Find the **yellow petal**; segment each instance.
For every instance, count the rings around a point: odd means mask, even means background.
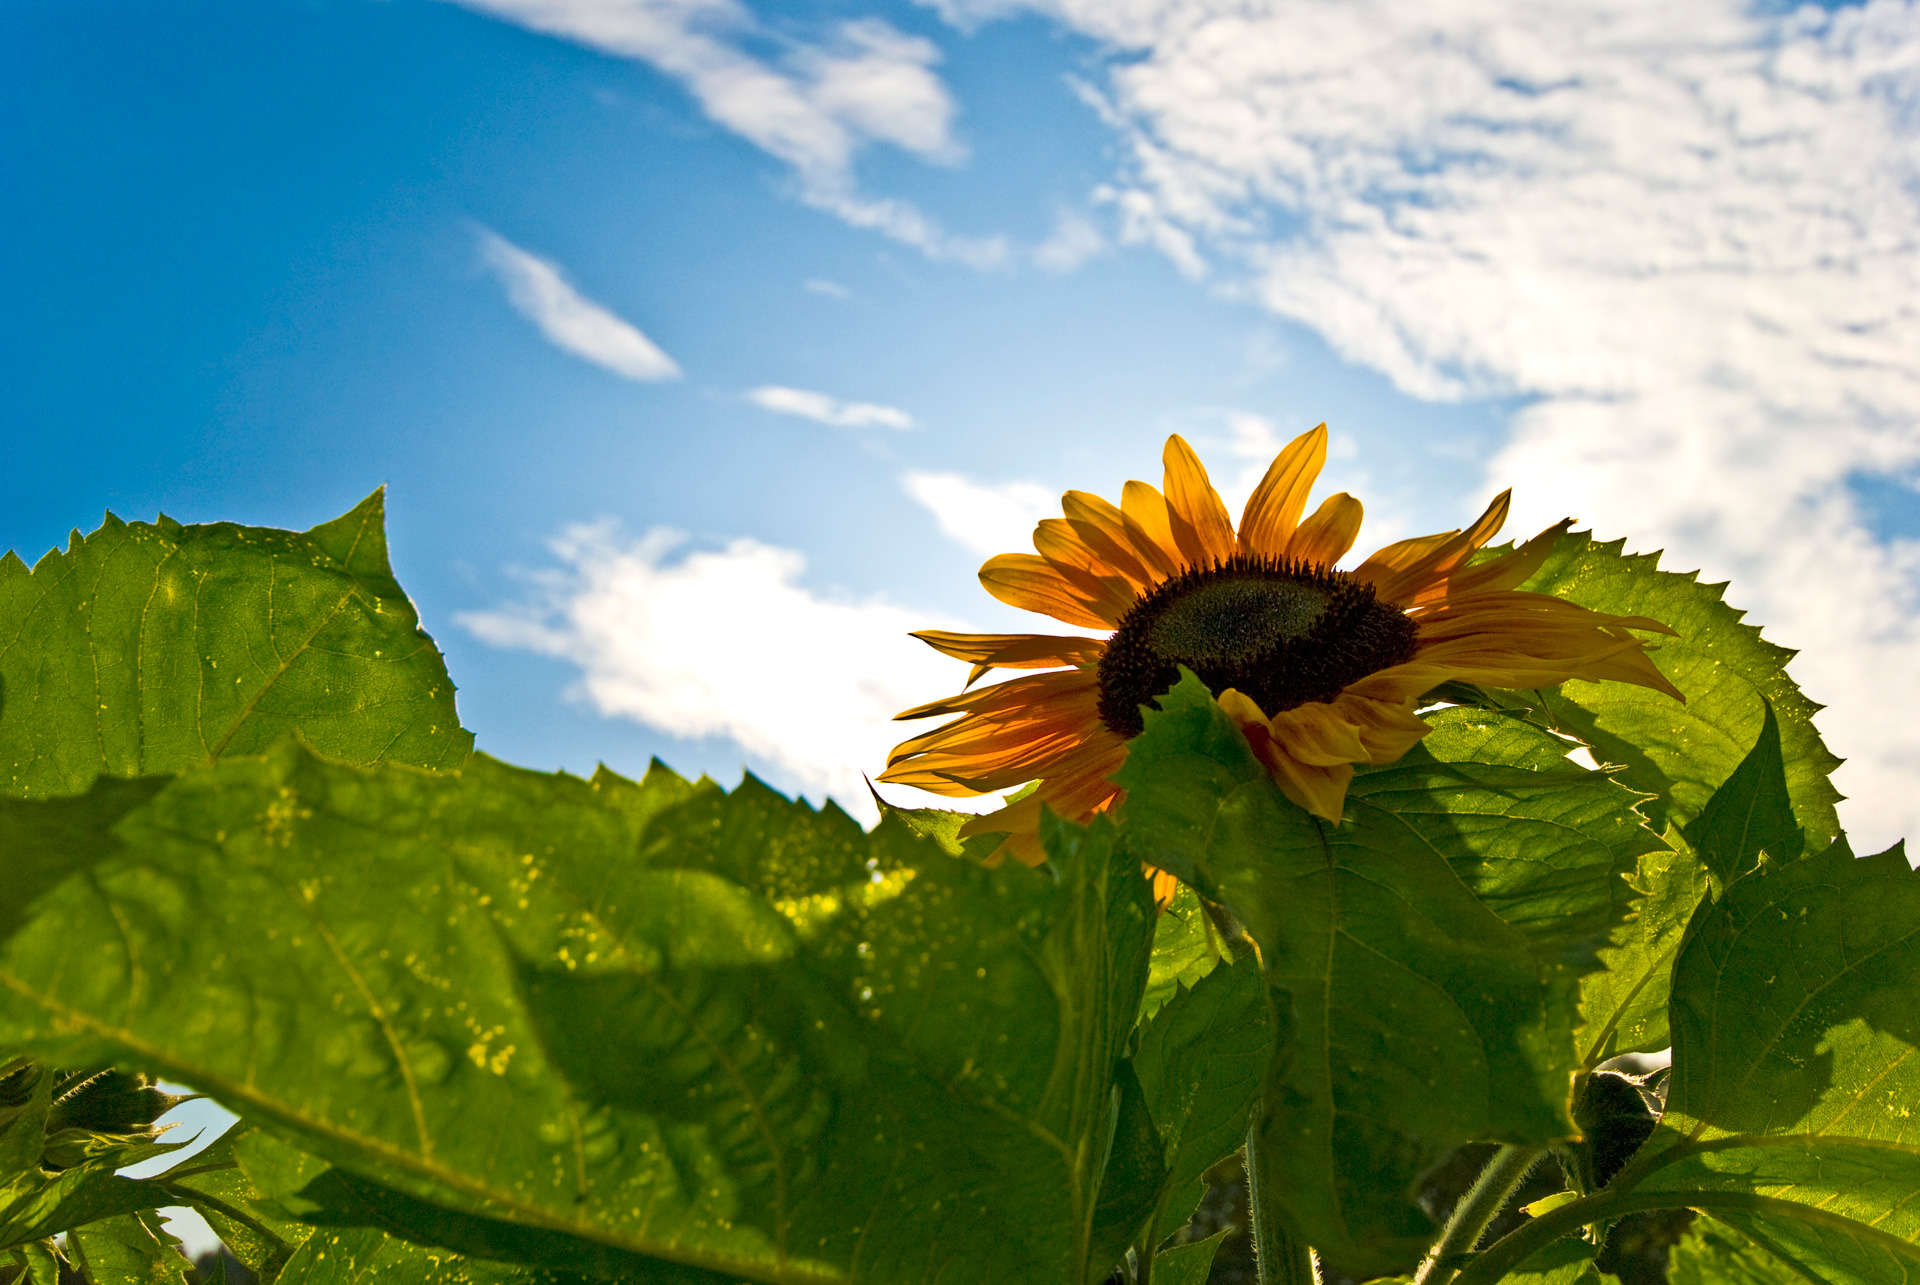
[[[979,579],[988,592],[1009,605],[1051,616],[1068,624],[1097,629],[1113,629],[1119,617],[1102,614],[1080,589],[1070,583],[1054,566],[1038,555],[1002,554],[991,559],[981,568]]]
[[[1283,556],[1298,524],[1310,491],[1324,465],[1328,433],[1324,423],[1295,439],[1279,453],[1248,500],[1241,521],[1238,542],[1240,551],[1255,556]]]
[[[1170,435],[1163,451],[1164,476],[1163,489],[1173,519],[1172,528],[1175,540],[1192,565],[1207,565],[1230,558],[1236,549],[1233,525],[1225,507],[1197,456],[1181,436]]]
[[[1191,564],[1175,538],[1172,525],[1173,517],[1165,498],[1159,491],[1143,482],[1129,480],[1123,487],[1121,508],[1137,549],[1157,550],[1166,576],[1177,574]]]
[[[1347,493],[1341,492],[1328,497],[1314,513],[1293,534],[1285,549],[1286,557],[1330,568],[1349,551],[1361,527],[1364,510],[1362,503]]]
[[[1130,553],[1153,580],[1165,579],[1176,573],[1176,563],[1160,545],[1146,535],[1145,531],[1119,508],[1100,497],[1085,492],[1069,491],[1062,498],[1063,511],[1067,519],[1077,524],[1076,529],[1092,526],[1096,528],[1118,547]]]
[[[1495,497],[1483,514],[1465,531],[1400,542],[1378,552],[1354,572],[1355,577],[1372,584],[1380,600],[1398,604],[1409,603],[1432,583],[1450,573],[1496,534],[1506,519],[1511,497],[1510,489]]]

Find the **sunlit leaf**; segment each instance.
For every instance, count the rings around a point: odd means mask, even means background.
[[[143,1211],[99,1220],[75,1229],[67,1234],[65,1254],[89,1285],[186,1285],[186,1274],[191,1264],[182,1254],[179,1241],[163,1228],[157,1215]]]
[[[1193,987],[1222,961],[1222,947],[1197,896],[1187,884],[1178,885],[1171,903],[1163,909],[1156,924],[1149,976],[1141,1006],[1141,1020],[1150,1019],[1175,993],[1178,986]]]
[[[101,529],[43,557],[31,571],[11,552],[0,559],[0,795],[34,798],[81,793],[98,774],[127,777],[172,772],[226,755],[256,753],[296,729],[319,752],[348,761],[456,767],[472,745],[454,709],[454,686],[388,565],[382,494],[378,491],[344,516],[302,533],[227,524],[126,523],[110,516]]]
[[[1743,613],[1722,602],[1725,585],[1700,585],[1696,574],[1658,571],[1658,555],[1623,554],[1623,541],[1596,543],[1585,533],[1564,534],[1544,566],[1522,588],[1567,598],[1595,610],[1655,618],[1680,636],[1655,640],[1654,663],[1687,698],[1683,704],[1653,690],[1623,683],[1571,681],[1542,694],[1549,714],[1560,727],[1593,745],[1600,760],[1625,766],[1625,783],[1656,796],[1647,809],[1659,828],[1690,822],[1756,743],[1769,702],[1778,719],[1786,775],[1797,822],[1816,848],[1839,831],[1834,806],[1840,797],[1828,779],[1839,760],[1825,747],[1811,721],[1818,708],[1784,671],[1794,653],[1764,640],[1757,627],[1741,623]]]
[[[1683,842],[1676,848],[1655,851],[1643,856],[1633,882],[1644,895],[1635,903],[1632,918],[1615,933],[1615,943],[1600,952],[1603,968],[1581,979],[1581,1012],[1584,1025],[1579,1036],[1583,1064],[1590,1066],[1627,1052],[1653,1052],[1669,1047],[1668,995],[1673,965],[1686,929],[1699,903],[1708,895],[1710,881],[1705,867]]]

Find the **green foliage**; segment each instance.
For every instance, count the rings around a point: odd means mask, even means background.
[[[1088,1254],[1115,1062],[1138,1006],[1152,924],[1146,885],[1106,832],[1058,828],[1050,838],[1057,871],[983,870],[892,823],[867,836],[836,810],[818,814],[752,783],[731,795],[657,771],[641,786],[606,773],[592,782],[509,769],[477,756],[458,774],[346,767],[289,746],[186,774],[112,827],[123,850],[47,898],[8,948],[0,978],[16,997],[11,1038],[48,1058],[141,1058],[253,1115],[354,1174],[439,1207],[557,1230],[624,1253],[757,1279],[838,1279],[932,1253],[954,1279],[1068,1274]]]
[[[1576,1064],[1569,993],[1627,910],[1626,871],[1659,843],[1635,813],[1638,797],[1606,776],[1566,762],[1567,744],[1515,718],[1468,709],[1439,715],[1432,748],[1355,777],[1344,822],[1331,827],[1285,800],[1200,681],[1189,674],[1147,717],[1118,781],[1130,791],[1123,823],[1139,858],[1175,871],[1233,910],[1257,941],[1272,984],[1290,994],[1296,1025],[1293,1047],[1268,1096],[1262,1138],[1288,1214],[1310,1242],[1350,1268],[1410,1264],[1432,1233],[1431,1223],[1408,1197],[1415,1178],[1453,1145],[1481,1137],[1543,1144],[1572,1134],[1566,1087]]]
[[[1129,746],[1121,813],[1084,828],[1044,818],[1045,867],[985,866],[993,839],[961,842],[959,814],[889,810],[873,832],[747,781],[731,792],[654,767],[643,781],[527,772],[469,752],[443,665],[387,567],[379,496],[310,533],[110,522],[34,568],[0,560],[0,1242],[0,1285],[184,1281],[185,1264],[153,1211],[191,1204],[264,1282],[480,1285],[987,1282],[1200,1285],[1220,1238],[1181,1243],[1206,1172],[1248,1140],[1264,1238],[1302,1251],[1262,1266],[1269,1282],[1304,1272],[1309,1243],[1348,1272],[1411,1269],[1438,1231],[1415,1195],[1456,1146],[1493,1141],[1560,1154],[1576,1189],[1477,1254],[1436,1253],[1420,1285],[1606,1285],[1593,1256],[1608,1226],[1643,1209],[1706,1211],[1673,1256],[1672,1285],[1909,1285],[1920,1265],[1920,883],[1898,850],[1862,860],[1835,841],[1828,755],[1777,650],[1704,586],[1584,537],[1564,537],[1530,588],[1679,629],[1656,655],[1689,702],[1614,683],[1515,694],[1451,687],[1425,741],[1396,764],[1358,768],[1337,826],[1289,804],[1201,683],[1187,674]],[[173,1101],[144,1076],[187,1082],[245,1117],[225,1138],[152,1179],[115,1171],[171,1150],[154,1123]],[[1666,1109],[1641,1145],[1659,1098],[1597,1067],[1674,1044]],[[1186,881],[1156,915],[1143,862]],[[1572,737],[1616,768],[1579,767]]]
[[[1689,822],[1757,741],[1769,705],[1777,718],[1795,818],[1817,848],[1840,830],[1833,808],[1840,797],[1827,778],[1840,761],[1827,750],[1811,721],[1818,708],[1784,672],[1794,653],[1771,643],[1722,600],[1726,585],[1699,585],[1696,574],[1658,571],[1658,555],[1624,554],[1622,541],[1598,543],[1585,533],[1563,534],[1546,563],[1522,589],[1563,597],[1598,611],[1657,619],[1680,636],[1660,640],[1653,660],[1687,699],[1684,704],[1649,689],[1622,683],[1571,681],[1533,696],[1554,726],[1591,744],[1600,760],[1623,766],[1623,782],[1652,796],[1646,808],[1656,826]]]

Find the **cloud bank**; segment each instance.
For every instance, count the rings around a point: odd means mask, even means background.
[[[619,375],[637,381],[656,381],[677,378],[681,373],[679,365],[633,325],[601,305],[580,295],[555,264],[532,254],[483,227],[477,233],[483,259],[502,284],[513,307],[533,322],[547,339],[561,349]]]
[[[864,821],[877,817],[863,774],[878,773],[893,745],[931,724],[892,722],[894,713],[959,687],[962,667],[907,636],[909,630],[965,625],[878,601],[846,601],[813,593],[799,582],[806,566],[801,554],[742,538],[717,551],[684,551],[682,535],[659,529],[637,540],[604,523],[572,527],[551,545],[561,567],[534,578],[529,600],[509,609],[461,614],[457,622],[491,645],[525,649],[571,661],[583,671],[577,694],[603,715],[628,718],[681,737],[725,736],[737,742],[776,785],[834,799]],[[948,800],[897,787],[881,787],[890,803],[988,810],[998,799]]]
[[[957,23],[1033,8],[1106,43],[1118,56],[1090,95],[1123,139],[1125,162],[1100,195],[1119,215],[1126,240],[1157,247],[1190,274],[1319,330],[1340,353],[1421,398],[1524,397],[1488,486],[1517,485],[1516,529],[1536,529],[1568,512],[1643,549],[1666,547],[1665,566],[1735,581],[1730,597],[1779,641],[1805,649],[1793,672],[1828,709],[1820,726],[1847,763],[1836,780],[1855,800],[1842,810],[1864,844],[1920,832],[1920,618],[1916,617],[1920,543],[1872,533],[1850,480],[1875,475],[1910,486],[1920,466],[1920,5],[1908,0],[1770,14],[1751,4],[1700,0],[1684,16],[1658,0],[1448,0],[1423,4],[1309,0],[941,0],[936,7]]]
[[[861,195],[852,173],[856,156],[869,143],[890,144],[937,164],[957,161],[965,152],[952,134],[953,102],[933,68],[940,58],[937,47],[875,18],[841,22],[827,43],[785,40],[766,30],[736,0],[453,0],[464,7],[612,55],[642,62],[682,83],[710,119],[793,168],[801,199],[858,227],[873,229],[936,258],[989,267],[1007,258],[1003,239],[956,237],[907,201]],[[747,51],[749,46],[784,45],[782,56],[772,60]]]
[[[750,403],[772,412],[796,416],[836,427],[880,427],[902,430],[914,429],[915,422],[909,413],[898,408],[876,403],[843,401],[821,392],[774,385],[751,389],[745,396]]]

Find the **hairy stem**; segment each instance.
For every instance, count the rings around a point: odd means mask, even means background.
[[[1442,1285],[1454,1275],[1463,1256],[1471,1252],[1525,1177],[1544,1154],[1543,1148],[1508,1146],[1499,1148],[1467,1193],[1462,1197],[1413,1278],[1414,1285]]]
[[[1267,1200],[1264,1188],[1265,1168],[1258,1143],[1263,1119],[1257,1111],[1245,1144],[1244,1159],[1249,1216],[1253,1236],[1258,1285],[1321,1285],[1317,1261],[1309,1246],[1291,1234]]]

